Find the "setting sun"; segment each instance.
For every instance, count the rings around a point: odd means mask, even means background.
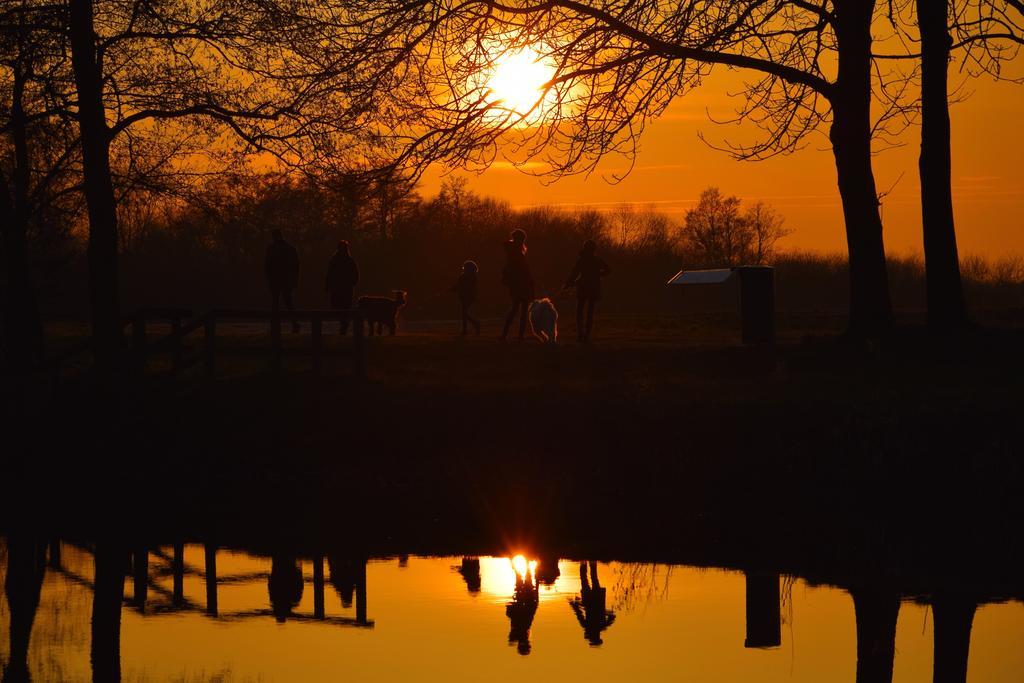
[[[496,59],[492,69],[486,76],[486,86],[493,94],[495,103],[503,109],[533,120],[543,114],[545,109],[553,104],[553,93],[544,93],[545,86],[555,75],[555,66],[532,49],[527,48],[516,52],[503,53]]]

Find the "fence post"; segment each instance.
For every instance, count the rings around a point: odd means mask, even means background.
[[[313,372],[320,373],[322,369],[322,318],[318,315],[313,315],[311,319],[312,353],[312,358]]]
[[[211,310],[206,316],[204,322],[205,344],[205,371],[208,378],[213,379],[216,373],[216,319],[214,314]]]
[[[144,352],[146,341],[146,324],[144,311],[138,310],[133,318],[132,325],[132,346],[135,353],[141,356]]]
[[[363,320],[361,314],[356,312],[351,314],[350,319],[353,325],[353,369],[354,375],[358,378],[363,378],[366,374],[366,369],[365,346],[363,334]]]
[[[141,309],[134,314],[132,321],[132,354],[134,357],[135,370],[141,374],[144,373],[146,362],[146,345],[147,339],[145,311]]]
[[[323,556],[316,556],[313,560],[313,578],[314,600],[314,617],[321,620],[325,618],[325,599],[324,592],[325,585],[324,578],[324,560]]]
[[[279,312],[275,310],[271,315],[271,346],[272,356],[271,363],[272,369],[275,373],[281,371],[281,357],[282,353],[281,344],[281,322]]]
[[[205,563],[206,601],[206,613],[214,617],[218,616],[218,602],[217,567],[216,563],[217,545],[208,542],[204,545]]]
[[[173,369],[176,375],[183,365],[183,340],[181,332],[181,318],[175,315],[171,320],[171,328],[173,355]]]

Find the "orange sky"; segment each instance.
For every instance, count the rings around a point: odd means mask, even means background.
[[[516,206],[548,204],[602,208],[619,202],[650,203],[679,218],[706,186],[717,185],[725,192],[754,200],[763,199],[780,210],[793,234],[780,243],[781,248],[845,252],[845,239],[832,155],[826,137],[816,137],[807,148],[791,156],[755,163],[737,162],[705,145],[697,136],[700,131],[712,142],[748,139],[749,131],[710,123],[705,112],[720,120],[730,117],[740,100],[730,100],[725,93],[739,89],[743,73],[720,70],[700,88],[675,101],[666,113],[645,132],[633,174],[615,186],[597,176],[567,178],[546,186],[535,178],[500,163],[470,181],[472,189],[481,194],[502,197]],[[961,255],[980,254],[994,259],[1008,254],[1024,254],[1024,183],[1018,161],[1024,158],[1024,85],[997,83],[986,77],[968,82],[969,99],[952,107],[953,189]],[[919,128],[913,127],[903,134],[904,147],[879,153],[874,164],[879,191],[894,187],[883,203],[886,245],[891,254],[922,252],[917,160]],[[425,178],[422,190],[428,197],[439,188],[439,168]],[[625,158],[607,158],[600,166],[608,172],[625,168]]]

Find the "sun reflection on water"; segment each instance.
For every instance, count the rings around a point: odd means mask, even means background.
[[[529,576],[536,578],[540,562],[535,559],[528,559],[524,554],[517,554],[512,556],[480,558],[481,591],[490,602],[503,603],[511,598],[515,590],[517,577],[522,580]],[[560,576],[549,584],[540,584],[540,598],[541,602],[578,590],[578,582],[573,582],[574,573],[566,566]]]

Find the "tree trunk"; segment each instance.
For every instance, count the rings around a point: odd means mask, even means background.
[[[41,589],[45,574],[45,546],[17,531],[8,537],[7,548],[7,573],[5,583],[5,593],[8,601],[9,619],[9,644],[8,661],[3,671],[3,682],[31,681],[28,659],[29,648],[33,626],[40,600]]]
[[[10,129],[14,150],[14,164],[9,185],[3,180],[4,213],[9,216],[2,223],[3,251],[6,276],[4,311],[4,332],[9,372],[14,372],[29,369],[32,357],[43,349],[43,332],[31,276],[27,238],[30,217],[29,202],[30,169],[29,164],[28,134],[23,106],[24,78],[17,68],[13,80]]]
[[[832,98],[833,120],[830,132],[838,175],[838,184],[842,202],[848,242],[850,281],[850,332],[859,335],[872,335],[887,331],[892,326],[892,313],[878,199],[871,161],[872,124],[871,119],[871,22],[875,3],[862,0],[836,1],[836,29],[839,46],[838,77]]]
[[[96,547],[94,559],[95,565],[90,654],[93,672],[93,681],[97,683],[118,683],[121,679],[120,646],[121,614],[124,595],[124,571],[128,555],[119,545],[101,541]]]
[[[946,330],[962,327],[968,321],[961,280],[952,203],[950,125],[948,94],[948,68],[952,39],[948,32],[947,0],[917,0],[918,23],[921,37],[922,105],[921,149],[919,158],[926,279],[928,323],[933,329]]]
[[[83,167],[83,182],[89,217],[88,259],[90,272],[90,294],[93,341],[97,364],[102,372],[109,372],[118,365],[122,344],[118,281],[117,222],[115,198],[110,168],[109,151],[111,136],[105,117],[101,66],[98,62],[95,41],[92,0],[70,0],[70,24],[69,29],[73,68],[78,97]]]
[[[939,594],[933,600],[934,630],[934,648],[933,683],[965,683],[967,679],[969,647],[973,620],[977,605],[974,600],[960,594]]]
[[[895,639],[900,603],[899,597],[894,591],[873,586],[851,589],[855,611],[857,642],[856,683],[891,683],[892,679],[895,653]]]

